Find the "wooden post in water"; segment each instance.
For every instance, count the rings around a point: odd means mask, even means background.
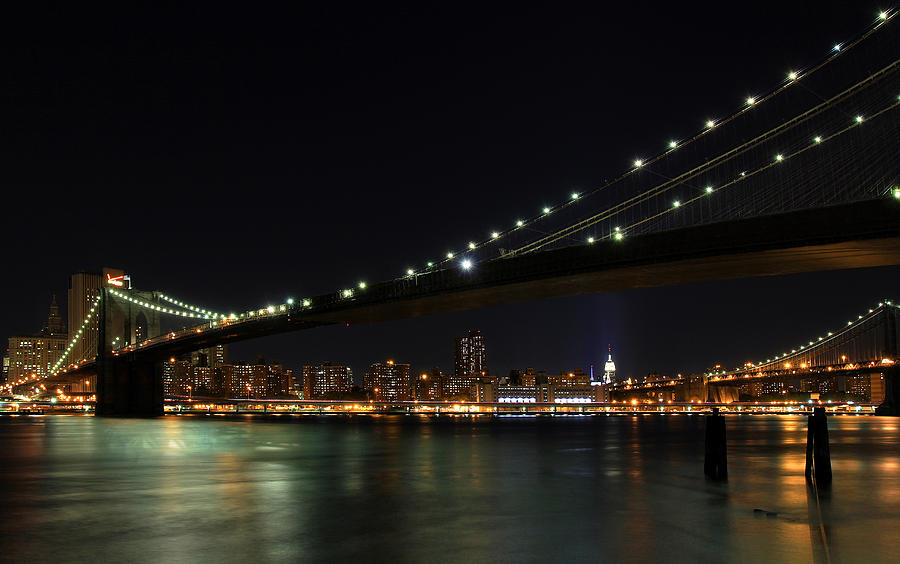
[[[806,465],[805,474],[807,480],[817,485],[829,485],[832,480],[832,474],[826,414],[824,407],[815,407],[812,415],[808,416],[808,431],[806,455]]]
[[[705,451],[704,474],[708,477],[715,480],[723,480],[727,479],[727,464],[726,441],[725,421],[723,416],[719,414],[718,408],[713,408],[713,414],[706,417]]]

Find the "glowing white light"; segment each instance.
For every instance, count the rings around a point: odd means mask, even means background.
[[[822,140],[823,139],[819,136],[817,136],[814,138],[814,142],[816,143],[820,143]]]
[[[365,289],[367,286],[366,282],[363,281],[358,283],[358,287],[361,289]]]
[[[640,159],[636,159],[634,162],[634,166],[636,167],[640,167],[643,165],[643,161]]]
[[[579,193],[575,192],[573,192],[570,196],[572,200],[574,200],[578,199],[579,195]]]
[[[705,189],[706,193],[711,193],[715,190],[710,186],[707,186]]]
[[[472,265],[472,261],[468,259],[464,259],[461,264],[461,266],[464,270],[468,270],[471,269]]]
[[[857,115],[855,118],[855,120],[858,124],[859,123],[863,122],[863,118],[861,115]]]
[[[449,259],[453,259],[454,257],[454,253],[450,252],[448,252],[446,256],[448,260]]]
[[[839,44],[835,44],[833,47],[833,51],[838,52],[840,51],[841,47],[841,45]]]
[[[789,80],[796,80],[798,77],[798,73],[793,71],[792,71],[788,73],[788,76]]]
[[[779,162],[783,161],[784,158],[782,154],[777,154],[775,158],[775,160]]]
[[[594,237],[588,237],[587,240],[588,243],[593,243],[595,241]]]
[[[434,263],[430,261],[428,262],[427,263],[427,267],[429,268],[433,267]]]
[[[543,213],[546,214],[550,213],[552,208],[546,207],[543,208]]]
[[[755,98],[751,96],[746,99],[746,103],[749,105],[751,105],[755,104],[756,100]]]
[[[677,200],[676,199],[673,203],[673,207],[677,208],[678,207],[681,205],[681,202]]]
[[[708,128],[712,128],[716,126],[715,121],[711,120],[708,120],[706,123],[706,127]]]
[[[289,298],[287,301],[288,306],[289,305],[293,305],[294,304],[294,300],[293,298]],[[233,314],[232,315],[233,317]]]
[[[524,221],[520,220],[517,220],[516,222],[516,226],[519,227],[525,226],[524,225]]]
[[[409,268],[406,272],[408,276],[411,276],[415,274],[415,272],[413,269]]]
[[[669,148],[675,149],[678,145],[677,141],[673,140],[671,140],[668,144]]]
[[[884,20],[886,20],[888,16],[887,12],[883,11],[879,13],[879,19]]]
[[[896,188],[893,190],[893,194],[896,199],[900,199],[900,188]]]
[[[477,247],[476,243],[470,241],[468,245],[469,249],[473,249],[473,250]]]
[[[614,235],[614,239],[618,241],[622,240],[624,238],[624,234],[620,232],[616,232]]]
[[[274,313],[275,311],[275,310],[274,306],[268,306],[266,309],[267,312],[270,313]]]
[[[495,239],[499,238],[500,234],[497,232],[492,232],[491,234],[491,238],[494,239]]]
[[[302,305],[305,307],[309,307],[311,305],[311,301],[308,299],[303,299],[302,301]]]

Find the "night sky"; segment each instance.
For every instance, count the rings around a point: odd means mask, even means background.
[[[5,259],[0,336],[38,331],[52,292],[64,302],[69,274],[107,266],[128,270],[137,288],[161,290],[184,300],[228,313],[397,276],[408,266],[442,254],[449,245],[486,230],[622,172],[638,151],[652,151],[673,134],[687,136],[711,115],[728,115],[751,90],[768,91],[789,69],[821,60],[833,43],[857,36],[886,5],[865,1],[755,5],[672,5],[659,9],[635,3],[593,12],[521,8],[494,12],[478,9],[356,10],[345,5],[326,10],[256,13],[191,10],[91,14],[61,11],[22,14],[2,41],[2,224]],[[325,361],[351,365],[359,376],[369,363],[390,358],[422,370],[435,365],[452,371],[454,338],[478,327],[486,336],[489,367],[497,375],[528,366],[553,372],[602,363],[609,343],[625,376],[692,371],[762,358],[839,326],[884,297],[900,299],[900,267],[724,282],[567,298],[365,326],[334,327],[233,344],[232,359],[279,359],[290,367]]]

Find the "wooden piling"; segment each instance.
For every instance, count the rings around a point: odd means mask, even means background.
[[[719,414],[718,408],[713,408],[713,413],[706,417],[705,453],[704,474],[708,477],[715,480],[723,480],[727,479],[727,463],[726,440],[725,420],[723,416]]]
[[[832,475],[826,413],[824,407],[816,407],[812,415],[808,416],[808,427],[805,476],[807,480],[817,485],[829,485],[832,480]]]

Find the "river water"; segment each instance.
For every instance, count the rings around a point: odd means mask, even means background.
[[[703,417],[695,415],[620,416],[433,420],[399,416],[315,417],[278,419],[169,416],[150,420],[103,419],[86,416],[0,417],[0,561],[181,562],[379,561],[390,562],[761,562],[896,562],[900,543],[900,419],[849,416],[828,418],[835,483],[828,491],[809,490],[804,479],[806,419],[800,416],[727,416],[729,481],[713,483],[703,479]]]

